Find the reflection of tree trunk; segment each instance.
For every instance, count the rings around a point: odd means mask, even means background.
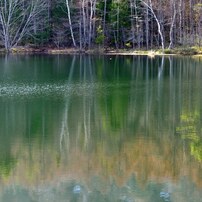
[[[69,137],[68,122],[68,103],[66,103],[65,106],[63,118],[61,130],[60,137],[60,148],[61,152],[62,150],[63,145],[62,144],[64,140],[64,144],[65,142],[68,149],[69,143]]]
[[[181,59],[178,65],[177,63],[179,71],[179,77],[178,81],[179,79],[178,86],[179,86],[178,91],[180,93],[176,94],[178,95],[178,98],[177,99],[179,104],[181,105],[183,96],[182,97],[183,88],[182,90],[183,86],[182,84],[183,80],[183,72],[185,71],[181,71],[184,69],[183,66]],[[183,155],[183,163],[185,163],[187,159],[186,150],[186,142],[185,138],[182,139]],[[182,114],[182,110],[180,105],[180,114]]]
[[[89,101],[86,98],[86,96],[84,96],[83,103],[83,114],[84,112],[83,116],[84,132],[84,143],[85,147],[87,147],[89,142],[91,130],[90,127],[90,106],[88,104]]]
[[[160,124],[162,120],[161,111],[161,103],[162,105],[161,97],[162,82],[161,82],[162,80],[161,79],[163,71],[164,65],[164,55],[161,59],[161,64],[158,70],[158,97],[157,95],[158,99],[158,131],[160,131],[160,127],[159,122]]]
[[[89,102],[91,101],[87,99],[87,95],[84,95],[83,102],[83,118],[84,134],[84,146],[87,147],[88,145],[91,131],[90,126],[90,107]],[[86,58],[85,56],[84,60],[85,60],[84,62],[83,83],[86,84],[87,69]],[[89,63],[89,65],[91,69],[91,65]],[[88,93],[87,91],[86,93]]]
[[[170,67],[169,65],[170,72],[169,70],[170,86],[170,102],[169,100],[170,108],[169,106],[170,112],[170,117],[171,121],[170,121],[172,124],[170,129],[170,131],[171,129],[170,134],[174,134],[175,130],[175,115],[173,118],[173,114],[175,114],[175,103],[176,105],[175,98],[175,89],[174,91],[175,87],[174,85],[175,80],[173,78],[173,58],[169,57],[169,63]]]
[[[93,93],[94,85],[94,77],[93,66],[91,58],[92,57],[80,56],[80,64],[78,68],[79,72],[79,79],[82,86],[78,86],[78,90],[82,90],[83,92],[82,93],[83,95],[80,100],[81,108],[79,113],[82,115],[78,118],[76,126],[76,144],[81,138],[84,142],[84,147],[87,148],[89,144],[91,136],[91,123],[92,117],[91,119],[92,112],[96,107],[94,104],[94,91]],[[69,119],[68,115],[69,113],[69,105],[71,97],[70,96],[72,95],[67,95],[67,99],[65,101],[64,111],[62,119],[62,123],[60,135],[60,150],[62,150],[64,146],[65,145],[68,149],[69,140],[71,133],[69,130]],[[69,74],[69,78],[67,83],[68,85],[71,81],[73,76],[75,64],[75,57],[72,61],[72,62]]]
[[[140,62],[140,57],[136,58],[133,58],[133,62],[132,65],[133,67],[131,77],[131,86],[130,97],[130,101],[128,115],[128,122],[131,123],[136,122],[140,122],[141,116],[142,118],[142,114],[141,110],[135,110],[137,109],[133,106],[137,106],[138,104],[138,97],[136,93],[138,90],[139,89],[138,84],[142,75],[141,74],[143,70],[143,69]]]
[[[64,112],[62,122],[60,137],[60,151],[62,151],[63,143],[64,140],[64,143],[67,147],[68,149],[69,145],[69,135],[68,118],[68,114],[70,98],[71,98],[70,95],[67,95],[67,98],[65,104]],[[74,55],[72,62],[69,75],[68,81],[67,83],[69,84],[71,82],[74,69],[75,65],[75,57]]]
[[[158,70],[158,79],[160,80],[163,72],[164,64],[164,55],[161,60],[161,64]]]
[[[171,57],[169,57],[169,68],[170,70],[169,74],[170,82],[170,86],[169,107],[169,133],[171,137],[172,139],[175,133],[175,102],[175,88],[174,84],[175,80],[173,78],[173,61]],[[172,164],[175,165],[176,165],[176,146],[177,145],[173,144],[172,153]],[[176,167],[174,170],[174,175],[176,175],[175,170],[176,172]]]
[[[43,102],[42,120],[42,175],[45,176],[45,164],[46,166],[45,161],[45,132],[46,132],[45,130],[46,126],[45,128],[46,123],[45,116],[46,118],[45,114],[46,116],[44,109],[45,107]]]
[[[83,129],[84,141],[84,147],[86,148],[88,147],[91,136],[91,123],[92,117],[91,119],[92,110],[95,110],[96,107],[94,105],[94,91],[93,93],[94,85],[94,73],[92,68],[93,66],[92,62],[91,57],[82,57],[81,55],[80,60],[80,82],[83,84],[84,88],[84,94],[82,100],[82,111],[83,113],[81,118],[82,120],[78,123],[82,123],[78,126],[78,136],[81,134],[79,134],[79,130]],[[78,139],[79,137],[77,137],[77,138]]]
[[[147,136],[148,134],[146,133],[150,130],[148,130],[149,126],[149,116],[150,112],[149,101],[149,69],[148,58],[147,56],[146,67],[146,90],[145,92],[146,96],[145,94],[146,102],[146,108],[145,113],[146,111],[145,117],[146,115],[145,120],[145,127],[146,131],[145,132]]]

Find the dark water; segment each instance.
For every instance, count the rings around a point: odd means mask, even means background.
[[[61,202],[65,201],[76,202],[161,202],[165,201],[188,202],[200,202],[202,197],[202,58],[176,57],[159,57],[151,58],[144,56],[50,56],[16,56],[0,57],[0,201],[5,202],[46,202]]]

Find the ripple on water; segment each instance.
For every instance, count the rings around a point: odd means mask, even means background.
[[[66,84],[59,84],[53,83],[55,84],[8,84],[0,85],[0,97],[31,97],[36,97],[41,96],[39,97],[48,96],[65,96],[72,95],[85,96],[89,96],[93,94],[105,94],[110,90],[108,89],[114,86],[113,84],[93,83],[86,83]]]

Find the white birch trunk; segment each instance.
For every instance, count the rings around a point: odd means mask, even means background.
[[[161,29],[161,25],[159,20],[156,15],[153,9],[152,3],[151,0],[149,0],[149,2],[148,3],[144,1],[141,2],[144,4],[148,9],[149,7],[149,9],[151,12],[157,24],[158,28],[158,32],[160,36],[161,42],[162,51],[164,51],[165,47],[163,34]]]
[[[173,46],[173,33],[174,25],[176,17],[176,9],[175,0],[174,1],[172,0],[171,4],[173,5],[173,15],[171,20],[170,33],[169,31],[170,43],[168,49],[171,49]]]
[[[66,0],[67,13],[68,17],[69,24],[71,36],[74,47],[76,47],[76,44],[73,31],[71,17],[69,4],[69,0]]]

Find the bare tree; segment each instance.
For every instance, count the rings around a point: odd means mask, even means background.
[[[170,31],[169,35],[170,39],[170,43],[168,48],[171,49],[173,46],[173,31],[176,18],[176,4],[175,0],[171,0],[170,4],[171,2],[171,7],[173,7],[172,12],[173,13],[171,19]]]
[[[182,0],[180,0],[178,4],[178,8],[179,18],[179,41],[181,45],[182,42],[182,9],[183,11],[182,6]]]
[[[6,50],[9,51],[11,48],[16,46],[25,36],[30,35],[28,36],[33,36],[33,30],[36,30],[36,22],[38,26],[44,19],[42,16],[47,7],[47,2],[44,0],[1,0],[0,3],[0,37]]]
[[[76,42],[75,41],[74,34],[72,26],[72,23],[70,11],[69,0],[66,0],[66,4],[68,17],[69,24],[71,36],[74,47],[76,47]]]
[[[96,5],[97,1],[95,0],[80,0],[80,14],[79,27],[80,45],[80,49],[83,48],[91,48],[91,44],[92,42],[95,38],[95,32],[96,28],[95,24],[96,20]]]
[[[91,45],[91,41],[94,36],[94,31],[95,23],[94,25],[95,21],[94,19],[96,12],[96,0],[91,0],[89,1],[90,5],[90,9],[89,22],[89,30],[88,45],[90,49]]]
[[[160,36],[161,41],[161,45],[163,52],[165,48],[165,47],[163,34],[160,21],[157,16],[155,12],[154,13],[153,5],[151,0],[147,0],[149,1],[142,1],[143,5],[147,7],[149,9],[153,16],[157,24],[158,28],[158,32]]]

